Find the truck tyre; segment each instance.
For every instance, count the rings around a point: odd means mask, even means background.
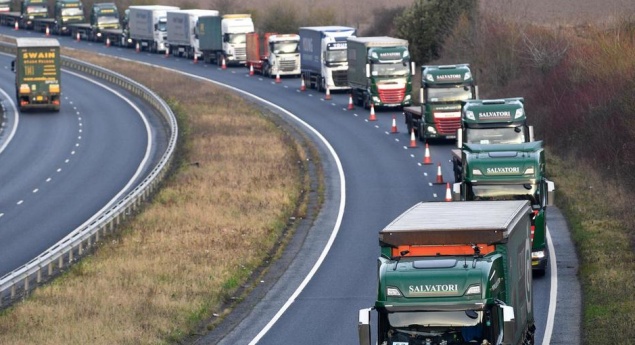
[[[425,125],[423,122],[420,122],[418,128],[415,128],[416,133],[418,137],[419,141],[424,142],[426,141],[425,130],[424,131]]]

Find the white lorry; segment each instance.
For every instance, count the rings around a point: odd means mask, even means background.
[[[200,41],[200,47],[204,61],[208,63],[215,62],[220,66],[225,59],[226,64],[239,65],[246,65],[247,61],[247,54],[246,50],[247,34],[254,31],[254,25],[250,14],[228,14],[221,17],[215,16],[208,16],[200,17],[197,26],[197,31]]]
[[[302,77],[307,87],[314,88],[320,91],[324,91],[328,88],[330,91],[337,90],[346,90],[350,89],[348,78],[347,43],[347,38],[356,35],[356,29],[351,27],[339,26],[321,26],[317,27],[300,27],[299,31],[300,41],[301,69]]]
[[[140,50],[145,50],[156,53],[165,52],[167,39],[167,11],[177,11],[181,8],[174,6],[149,5],[145,6],[130,6],[128,16],[128,27],[130,39],[134,45],[138,44]]]
[[[191,9],[187,10],[167,11],[167,40],[169,52],[175,56],[180,56],[188,58],[201,57],[202,55],[199,46],[199,36],[197,32],[196,27],[199,17],[206,16],[218,16],[219,12],[215,10]]]

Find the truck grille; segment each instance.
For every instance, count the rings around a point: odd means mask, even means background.
[[[246,48],[244,47],[240,47],[242,48],[235,48],[235,50],[236,58],[240,60],[246,60]]]
[[[461,125],[461,120],[460,116],[455,118],[436,118],[435,121],[438,133],[444,135],[455,135],[458,129]]]
[[[401,104],[405,96],[405,91],[404,87],[399,89],[378,89],[379,97],[382,103],[387,104]]]
[[[333,71],[332,74],[333,81],[335,86],[340,87],[348,87],[348,77],[347,79],[348,71],[346,70],[342,70],[340,71]]]
[[[296,61],[294,60],[281,60],[279,64],[281,65],[279,67],[281,71],[292,71],[296,70]]]

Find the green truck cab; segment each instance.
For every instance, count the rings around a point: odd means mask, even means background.
[[[360,310],[358,324],[360,345],[372,344],[371,315],[373,310],[377,312],[376,343],[390,345],[425,344],[435,345],[482,344],[534,344],[534,322],[529,234],[531,209],[527,201],[511,201],[467,202],[424,202],[414,205],[379,232],[381,255],[378,261],[378,283],[377,298],[373,307]]]
[[[20,27],[23,27],[27,29],[33,29],[33,20],[40,18],[45,18],[49,17],[48,8],[48,0],[21,0],[20,3],[20,13],[21,15],[19,23]]]
[[[461,127],[457,132],[457,149],[452,150],[452,157],[455,182],[460,182],[462,177],[462,162],[461,153],[462,143],[477,144],[515,144],[533,141],[533,127],[528,125],[524,105],[524,98],[513,98],[486,100],[468,100],[463,102],[461,121]]]
[[[20,110],[47,109],[58,112],[60,108],[61,83],[60,54],[60,46],[57,39],[49,38],[16,38],[17,53],[15,59],[12,63],[12,68],[15,73],[16,98]]]
[[[410,57],[407,40],[389,37],[358,37],[352,36],[347,39],[348,80],[351,90],[352,99],[358,105],[370,108],[371,104],[375,107],[404,107],[412,104],[412,74],[410,64]]]
[[[80,23],[84,23],[86,20],[84,13],[83,5],[81,0],[56,0],[54,8],[54,23],[52,29],[53,33],[59,35],[70,35],[70,31],[69,24]]]
[[[410,106],[403,109],[405,120],[409,134],[414,130],[420,140],[425,141],[429,139],[456,139],[457,130],[461,125],[461,116],[462,102],[471,99],[478,99],[478,89],[472,74],[469,64],[460,64],[456,65],[421,66],[422,77],[420,93],[420,106]]]
[[[453,200],[513,200],[524,199],[530,202],[532,209],[531,225],[532,257],[532,266],[535,272],[540,275],[544,274],[548,261],[548,251],[546,235],[546,214],[547,206],[553,205],[555,185],[552,181],[547,180],[545,173],[545,157],[542,141],[514,144],[463,144],[462,155],[463,168],[461,182],[455,183],[453,187]]]

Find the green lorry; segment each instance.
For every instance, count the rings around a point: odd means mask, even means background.
[[[533,344],[535,332],[529,235],[531,207],[526,200],[510,201],[464,202],[421,202],[407,210],[379,232],[381,255],[378,260],[378,291],[374,307],[359,310],[358,328],[360,345],[370,345],[375,340],[377,344],[394,345],[423,344],[434,345],[483,344]],[[370,326],[373,318],[377,323],[374,337]],[[373,309],[377,315],[372,317]]]
[[[60,108],[61,83],[60,56],[60,45],[56,38],[16,38],[17,53],[15,59],[12,63],[12,69],[15,73],[16,96],[18,105],[20,110],[43,109],[49,109],[57,112]]]
[[[486,100],[468,100],[463,102],[461,126],[457,133],[457,149],[452,150],[453,169],[456,182],[461,182],[462,166],[461,153],[462,143],[479,144],[513,144],[533,141],[533,127],[527,124],[523,98],[513,98]]]
[[[535,272],[540,275],[544,274],[548,261],[548,251],[546,233],[546,207],[553,204],[555,186],[553,182],[548,180],[545,175],[545,156],[542,141],[511,144],[479,144],[463,143],[461,153],[463,166],[461,180],[453,185],[453,200],[513,200],[524,199],[529,201],[532,207],[531,228],[532,252],[532,266]]]
[[[16,26],[20,28],[33,29],[33,19],[44,18],[49,17],[48,6],[48,0],[19,0],[17,11],[12,12],[2,11],[0,13],[0,25]]]
[[[350,86],[353,102],[370,109],[371,104],[375,107],[400,107],[412,105],[412,83],[410,61],[410,57],[407,40],[384,36],[380,37],[359,37],[351,36],[347,40],[348,82]]]
[[[70,35],[70,31],[69,24],[82,23],[86,22],[83,10],[83,4],[81,0],[56,0],[53,9],[53,18],[38,18],[33,21],[33,31],[46,32],[48,28],[49,34],[62,35]]]
[[[439,65],[421,66],[421,72],[422,78],[419,98],[420,106],[403,107],[403,112],[409,134],[413,131],[422,142],[431,139],[455,139],[457,130],[461,125],[461,109],[463,100],[478,99],[478,89],[473,77],[469,64],[459,64],[455,65]]]

